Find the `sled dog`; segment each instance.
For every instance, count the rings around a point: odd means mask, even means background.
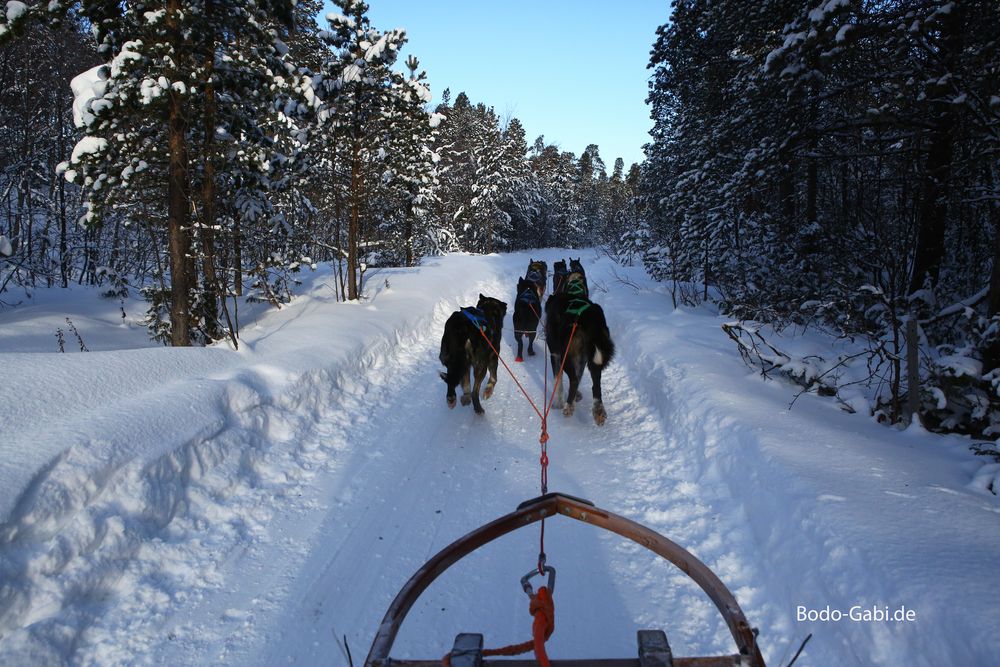
[[[615,349],[602,308],[587,297],[583,283],[579,281],[567,282],[565,292],[551,295],[545,305],[546,324],[545,329],[554,377],[559,386],[556,390],[553,406],[562,408],[565,416],[573,415],[575,402],[581,399],[579,388],[585,367],[589,369],[592,382],[593,407],[592,412],[596,424],[603,425],[607,417],[601,395],[601,375],[603,370],[612,360]],[[559,368],[565,354],[566,359],[563,369],[570,381],[565,401]]]
[[[447,385],[446,401],[450,409],[456,406],[456,387],[461,383],[463,392],[461,402],[464,407],[471,402],[477,415],[485,413],[480,401],[480,388],[488,370],[490,377],[483,392],[483,399],[489,399],[497,381],[498,358],[492,349],[499,349],[503,321],[506,313],[507,304],[497,299],[480,294],[477,307],[465,307],[453,313],[446,322],[438,360],[447,368],[440,375]],[[474,377],[474,385],[470,379],[470,372]]]

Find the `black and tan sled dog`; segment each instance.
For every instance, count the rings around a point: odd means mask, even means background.
[[[579,388],[585,367],[589,369],[592,381],[593,408],[592,412],[595,423],[602,426],[607,417],[601,394],[601,373],[613,357],[615,349],[602,308],[587,298],[583,282],[579,280],[567,281],[566,292],[551,295],[545,304],[546,324],[545,329],[555,380],[560,381],[559,369],[565,355],[564,371],[569,379],[568,391],[564,393],[569,399],[563,401],[564,389],[561,382],[555,394],[554,407],[563,409],[564,416],[573,415],[575,402],[581,399]],[[573,331],[574,322],[578,327]]]
[[[548,269],[546,262],[539,260],[530,259],[528,267],[525,276],[525,280],[529,281],[535,285],[539,300],[543,297],[546,289]]]
[[[569,274],[566,261],[564,260],[559,260],[554,263],[553,272],[553,294],[558,294],[564,292],[566,287],[566,280]]]
[[[498,358],[492,349],[499,349],[503,321],[506,314],[507,303],[480,294],[477,307],[465,307],[451,315],[446,323],[441,343],[439,358],[447,370],[439,374],[447,385],[446,399],[450,409],[456,406],[456,387],[461,383],[463,392],[461,402],[463,406],[471,402],[477,415],[484,413],[479,394],[483,379],[489,370],[490,378],[483,392],[483,399],[489,399],[497,381]],[[474,376],[474,385],[470,388],[470,370]]]
[[[516,362],[523,362],[523,336],[528,338],[528,354],[534,357],[533,343],[537,334],[537,329],[539,322],[541,310],[541,304],[535,284],[525,278],[519,278],[513,316],[514,333],[517,344]]]

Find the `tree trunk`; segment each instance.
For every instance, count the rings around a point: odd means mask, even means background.
[[[205,60],[206,81],[205,79],[203,119],[204,125],[202,198],[202,217],[201,234],[203,249],[202,269],[204,282],[203,291],[203,316],[206,333],[209,338],[216,339],[221,338],[221,329],[218,316],[218,280],[215,263],[215,179],[213,157],[216,110],[216,103],[213,78],[214,68],[214,45],[210,44]],[[212,2],[208,0],[205,11],[207,18],[211,16]]]
[[[944,256],[947,219],[947,205],[945,199],[947,192],[947,182],[950,175],[953,151],[953,115],[946,111],[942,115],[938,126],[935,130],[926,164],[921,191],[921,200],[918,213],[918,229],[909,289],[911,294],[922,288],[928,279],[932,287],[937,283],[941,262]]]
[[[233,217],[233,239],[232,243],[233,251],[234,292],[235,296],[239,297],[243,297],[243,279],[242,266],[241,243],[241,229],[240,216],[237,211]]]
[[[779,182],[779,201],[781,202],[782,212],[780,219],[780,226],[781,236],[784,237],[792,233],[795,227],[794,221],[796,208],[795,203],[794,170],[794,165],[790,163],[783,166]]]
[[[411,197],[408,207],[405,223],[404,235],[405,239],[404,243],[405,247],[405,265],[409,267],[413,266],[414,259],[413,256],[413,227],[414,208]]]
[[[359,296],[358,275],[359,261],[358,244],[361,193],[360,154],[360,141],[356,136],[352,148],[351,179],[351,188],[349,200],[350,212],[348,231],[347,282],[348,300],[357,300]]]
[[[58,176],[59,236],[60,270],[61,288],[67,288],[69,281],[69,264],[67,230],[67,217],[65,191],[65,179],[62,175]],[[64,116],[60,112],[59,117],[59,152],[60,160],[65,154],[65,131],[63,125]]]
[[[989,215],[993,230],[993,257],[988,296],[988,316],[992,317],[1000,315],[1000,202],[993,200],[989,206]],[[983,353],[984,374],[1000,367],[1000,336],[996,336]],[[997,174],[991,169],[990,179],[993,191],[997,191]]]
[[[188,176],[187,123],[182,106],[184,98],[172,88],[169,92],[168,134],[169,164],[168,189],[168,227],[171,273],[171,305],[170,310],[171,332],[171,345],[176,346],[190,346],[190,290],[191,286],[190,261],[191,240],[190,236]],[[179,59],[183,44],[180,23],[181,0],[168,0],[166,24],[173,48],[175,60]]]
[[[953,107],[950,101],[932,102],[932,109],[938,113],[932,120],[931,141],[923,176],[918,214],[918,228],[909,288],[911,294],[922,288],[928,279],[932,288],[938,281],[941,261],[944,257],[947,220],[947,204],[946,200],[952,167],[955,118]],[[961,4],[957,3],[952,11],[942,19],[942,46],[943,76],[951,73],[955,60],[960,54],[962,46],[961,29]],[[947,84],[942,84],[936,92],[936,97],[948,96]]]

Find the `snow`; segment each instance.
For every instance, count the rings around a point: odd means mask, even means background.
[[[242,348],[169,349],[149,344],[139,323],[143,303],[100,299],[86,290],[40,290],[0,315],[0,402],[8,407],[0,426],[0,614],[0,664],[154,664],[203,665],[344,664],[343,635],[359,665],[393,595],[425,560],[453,540],[538,494],[538,420],[509,377],[502,375],[484,417],[446,407],[437,354],[442,326],[451,312],[486,292],[512,302],[514,288],[530,257],[553,262],[571,251],[535,251],[520,254],[429,258],[421,268],[372,271],[363,302],[336,303],[328,266],[306,276],[301,295],[280,310],[241,308]],[[987,664],[1000,648],[991,590],[998,590],[999,504],[990,489],[1000,466],[969,452],[967,439],[883,428],[862,414],[847,415],[830,400],[807,394],[787,408],[798,388],[764,380],[746,368],[711,308],[670,309],[669,287],[591,253],[583,253],[592,294],[605,310],[618,350],[603,379],[608,424],[594,426],[587,397],[571,419],[557,414],[550,422],[550,488],[586,498],[669,536],[705,561],[733,591],[759,636],[768,664],[784,665],[808,632],[815,633],[797,666]],[[546,552],[560,573],[550,657],[632,657],[636,628],[664,628],[678,656],[732,650],[725,626],[707,599],[678,571],[641,548],[578,523],[553,518],[546,527]],[[531,622],[518,580],[536,562],[538,531],[527,528],[485,547],[446,572],[413,607],[396,643],[396,658],[443,656],[458,631],[484,631],[488,647],[526,640]],[[905,607],[916,613],[914,622],[797,621],[798,608]],[[533,397],[544,390],[541,354],[513,369]],[[72,321],[92,352],[80,352],[64,318]],[[510,307],[501,354],[511,358]],[[66,331],[66,354],[56,352],[55,327]]]
[[[92,68],[78,75],[71,80],[71,88],[74,96],[73,109],[74,123],[76,127],[81,128],[88,127],[95,117],[88,107],[93,101],[102,97],[106,88],[106,81],[102,74],[103,65]]]
[[[4,235],[0,234],[0,256],[7,257],[13,254],[13,248],[11,243],[8,238]]]
[[[356,22],[351,18],[339,13],[333,12],[326,14],[326,20],[332,24],[341,23],[351,29],[356,28]]]
[[[110,64],[110,78],[118,78],[130,61],[142,60],[142,56],[141,51],[144,45],[140,40],[126,41],[119,52],[114,58]]]
[[[76,144],[72,152],[70,160],[71,164],[78,164],[84,155],[99,153],[107,148],[107,140],[99,137],[89,136],[84,136]]]
[[[12,23],[21,17],[26,12],[28,8],[26,4],[17,0],[9,0],[6,4],[6,18],[8,23]]]
[[[816,7],[809,11],[808,16],[811,21],[815,23],[823,22],[829,14],[834,13],[838,8],[850,6],[850,0],[826,0],[828,1]]]
[[[360,81],[362,72],[361,68],[357,64],[353,63],[346,66],[343,71],[341,78],[343,84]]]
[[[161,96],[163,92],[164,86],[159,82],[150,78],[145,78],[140,85],[140,94],[142,98],[142,103],[148,105],[155,99]],[[161,77],[160,78],[165,84],[166,80]]]

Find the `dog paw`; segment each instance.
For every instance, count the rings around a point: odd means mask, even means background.
[[[463,395],[461,398],[461,402],[462,406],[468,406],[472,401],[471,397],[467,395]]]
[[[477,415],[483,415],[485,414],[485,410],[480,406],[476,407],[474,407],[474,410]]]
[[[515,359],[515,362],[523,362],[523,358],[521,356],[517,356]],[[531,354],[530,351],[529,354]]]
[[[599,427],[605,423],[607,416],[605,409],[602,403],[596,403],[593,407],[593,417],[595,422]]]
[[[575,408],[575,404],[569,401],[563,408],[563,413],[565,417],[570,417],[574,414]]]
[[[529,348],[528,353],[529,356],[535,356],[536,352],[535,354],[534,350]]]
[[[576,394],[574,401],[574,402],[578,402],[582,400],[582,393],[579,392],[579,390]]]
[[[456,398],[454,397],[448,397],[446,398],[448,407],[451,409],[455,408],[456,404]]]

